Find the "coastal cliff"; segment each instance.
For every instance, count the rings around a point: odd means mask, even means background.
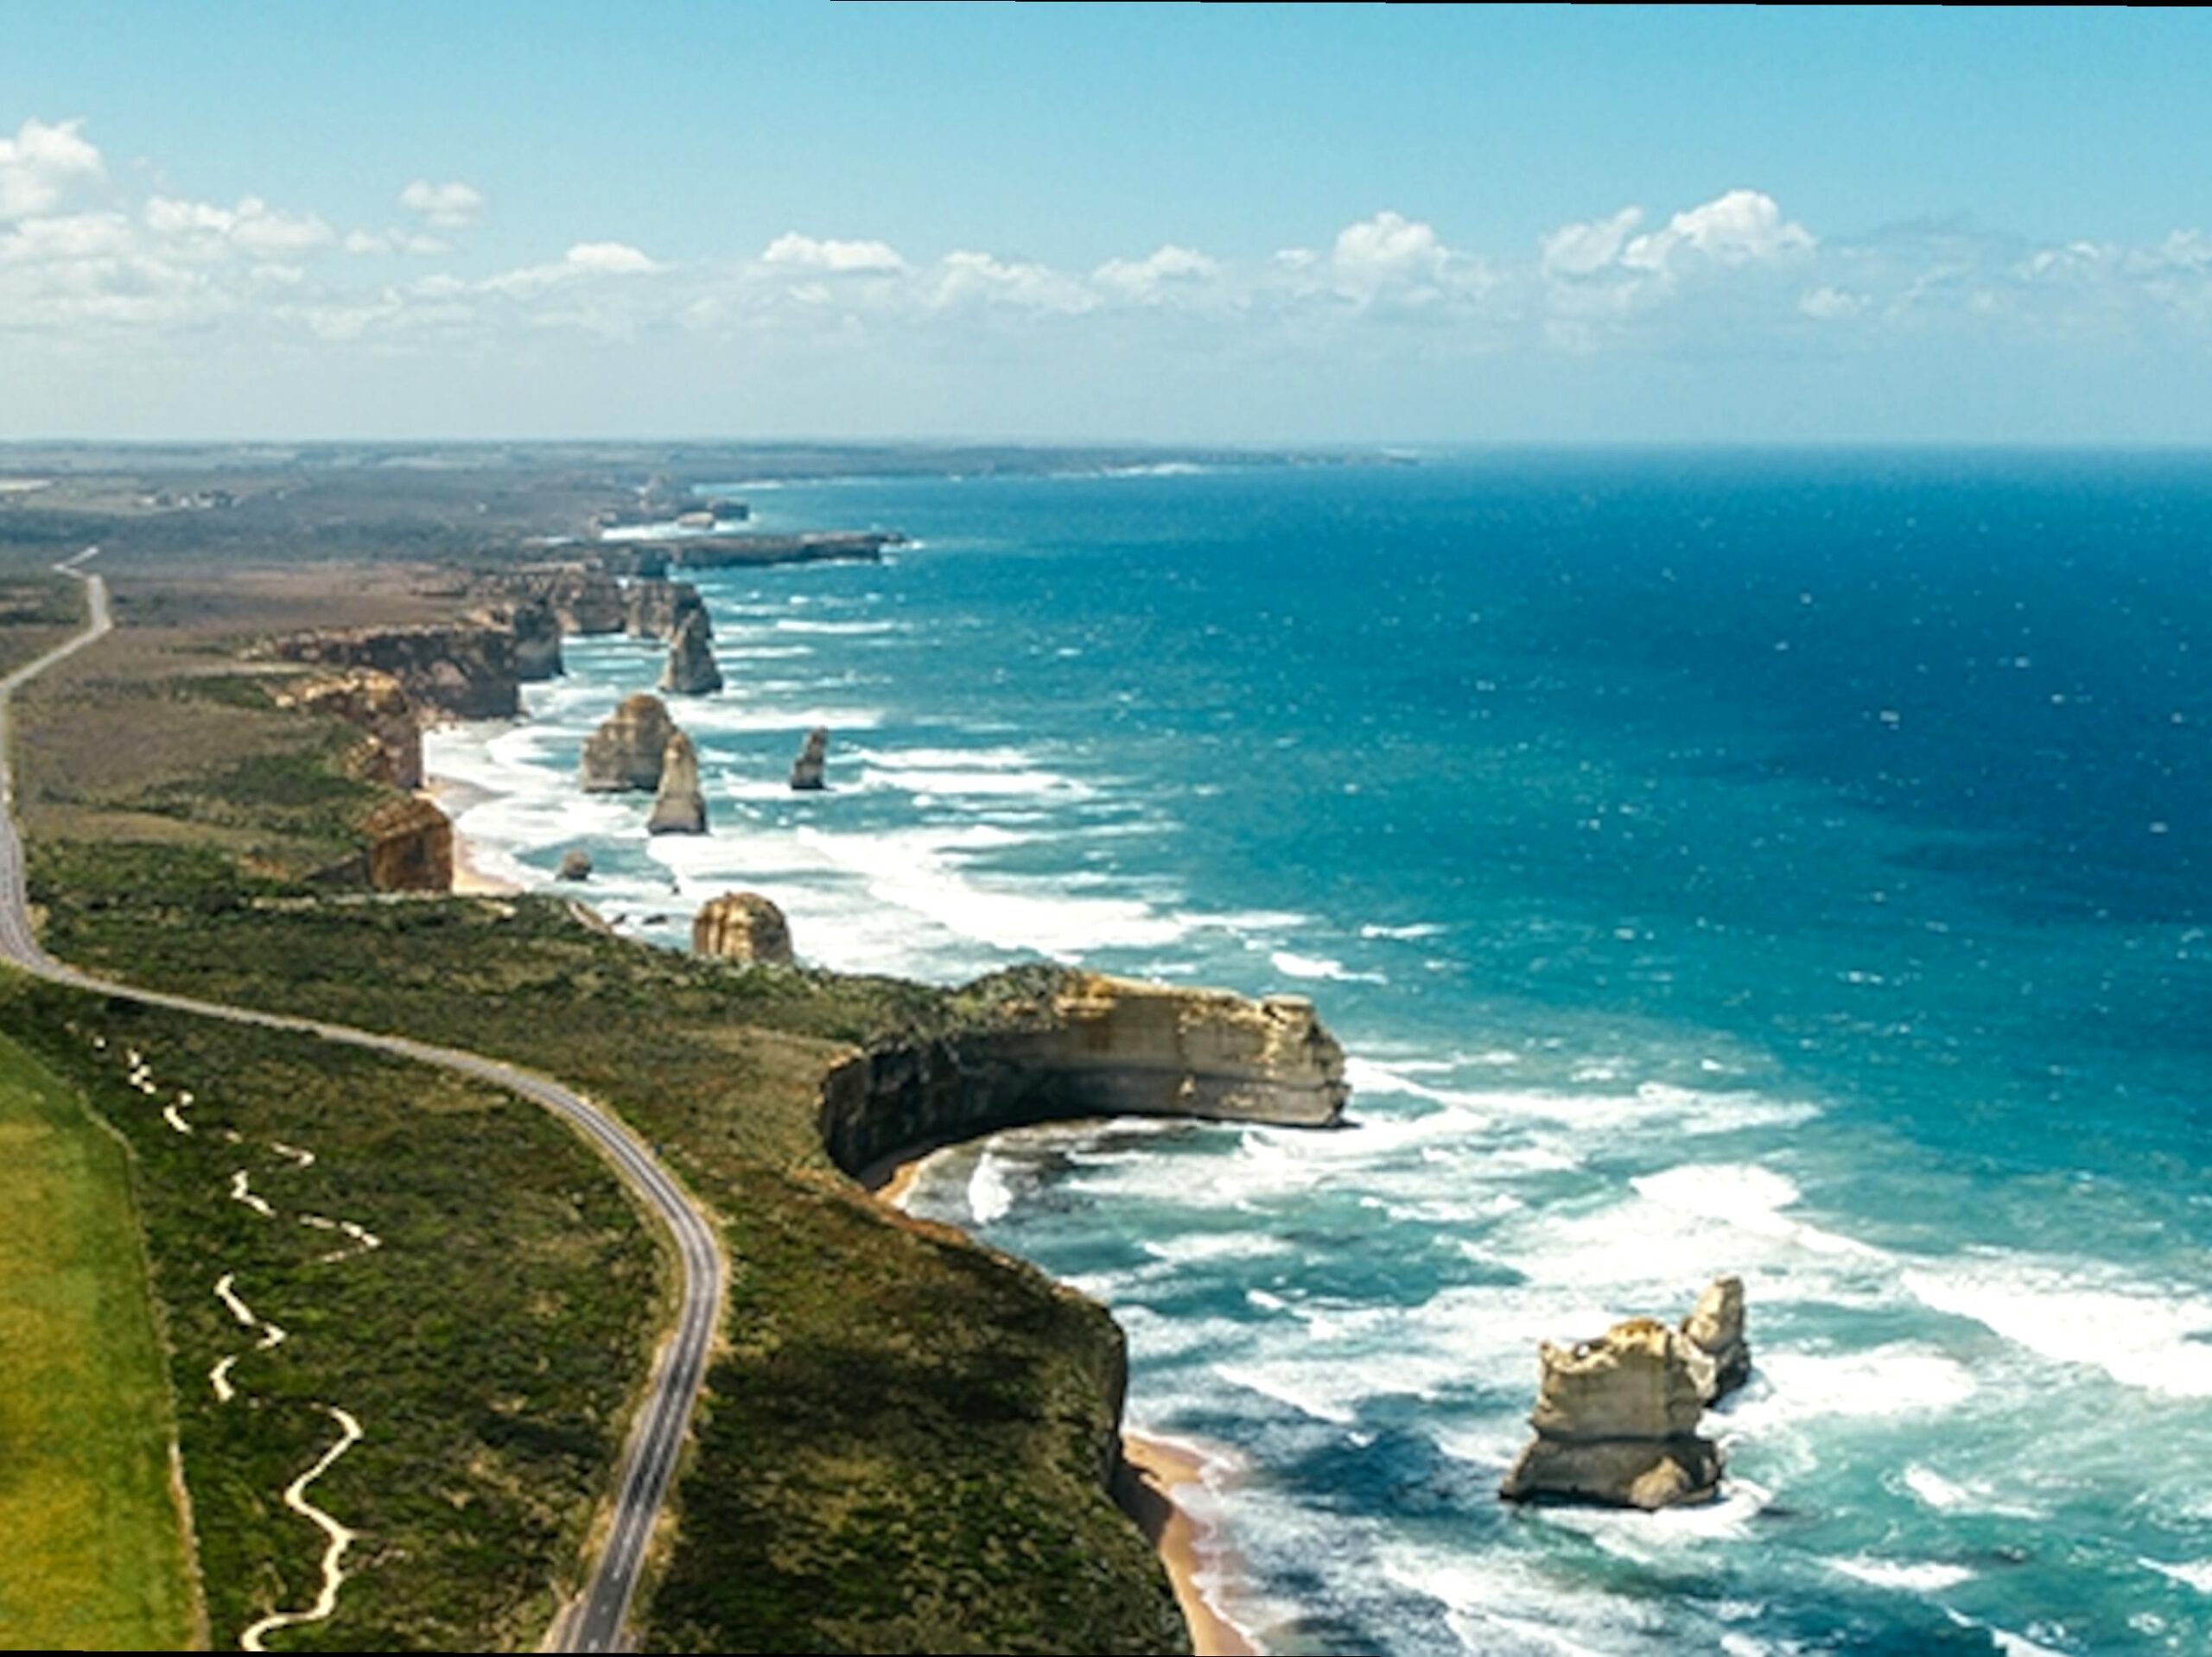
[[[423,765],[421,733],[414,708],[399,681],[391,675],[372,669],[314,677],[276,693],[277,706],[338,718],[365,733],[359,755],[347,765],[347,772],[361,780],[410,791],[423,785]]]
[[[1222,991],[1173,987],[1058,968],[1020,968],[980,981],[963,993],[976,1016],[927,1038],[878,1044],[833,1067],[822,1087],[819,1130],[831,1160],[856,1177],[893,1158],[1006,1128],[1049,1121],[1125,1114],[1188,1117],[1319,1127],[1336,1124],[1348,1096],[1342,1050],[1301,997],[1269,997],[1257,1001]]]
[[[342,670],[372,670],[396,679],[416,709],[440,717],[461,720],[515,717],[521,710],[515,632],[505,625],[482,621],[319,630],[292,634],[266,643],[261,652],[282,660]]]

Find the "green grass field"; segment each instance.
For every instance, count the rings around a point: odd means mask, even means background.
[[[168,1476],[174,1415],[149,1291],[124,1146],[90,1115],[83,1099],[13,1043],[0,1038],[0,1645],[10,1648],[161,1649],[191,1644],[198,1617],[182,1521]]]

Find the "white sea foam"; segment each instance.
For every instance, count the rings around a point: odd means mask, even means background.
[[[2050,1360],[2096,1367],[2123,1384],[2176,1397],[2212,1399],[2212,1297],[2186,1286],[2147,1283],[2100,1265],[2060,1261],[1991,1250],[1974,1250],[1948,1260],[1929,1262],[1904,1273],[1904,1284],[1923,1305],[1974,1322]]]
[[[2203,1594],[2212,1595],[2212,1559],[2177,1564],[2170,1564],[2140,1557],[2139,1563],[2152,1571],[2187,1585]]]
[[[1884,1560],[1863,1555],[1847,1559],[1831,1559],[1826,1561],[1830,1568],[1841,1574],[1878,1588],[1919,1595],[1940,1592],[1971,1580],[1976,1573],[1966,1567],[1929,1561],[1907,1562]]]
[[[1948,1512],[1977,1512],[2021,1518],[2042,1518],[2043,1509],[2020,1503],[2007,1503],[1996,1496],[1988,1482],[1977,1480],[1969,1484],[1956,1483],[1920,1463],[1909,1463],[1902,1476],[1902,1483],[1914,1497],[1933,1510]]]
[[[1377,983],[1388,981],[1382,975],[1352,971],[1339,962],[1325,957],[1303,955],[1286,950],[1270,952],[1269,960],[1276,970],[1287,975],[1297,978]]]
[[[1360,928],[1360,936],[1370,940],[1382,939],[1409,941],[1427,938],[1442,935],[1447,930],[1441,924],[1430,922],[1402,925],[1365,924]]]
[[[1289,1244],[1261,1230],[1249,1230],[1227,1233],[1194,1233],[1183,1235],[1145,1240],[1141,1245],[1144,1251],[1159,1260],[1179,1264],[1199,1261],[1255,1259],[1288,1252]]]
[[[1942,1413],[1963,1403],[1978,1391],[1974,1374],[1963,1364],[1929,1348],[1900,1342],[1854,1352],[1808,1352],[1783,1348],[1762,1349],[1758,1355],[1758,1382],[1732,1402],[1723,1419],[1737,1432],[1755,1432],[1778,1422],[1840,1417],[1873,1418]]]
[[[977,1161],[969,1181],[967,1198],[969,1213],[975,1224],[988,1226],[1004,1217],[1012,1209],[1015,1197],[1002,1161],[988,1149]]]

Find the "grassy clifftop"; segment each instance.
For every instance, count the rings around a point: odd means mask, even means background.
[[[34,892],[54,955],[134,982],[389,1030],[509,1058],[558,1076],[620,1111],[719,1214],[734,1274],[730,1311],[646,1624],[647,1644],[665,1649],[1183,1651],[1188,1638],[1159,1561],[1105,1493],[1123,1376],[1121,1335],[1103,1310],[961,1236],[886,1211],[830,1166],[816,1129],[821,1076],[851,1043],[941,1028],[970,1012],[957,996],[914,985],[693,961],[605,936],[555,899],[389,898],[315,890],[302,881],[324,840],[321,784],[336,760],[304,716],[207,690],[228,675],[219,619],[203,630],[99,649],[34,701],[19,756]],[[386,1247],[342,1268],[267,1251],[283,1234],[227,1193],[227,1141],[179,1135],[142,1110],[129,1133],[148,1171],[156,1289],[174,1319],[172,1366],[217,1639],[257,1606],[298,1603],[313,1534],[273,1499],[329,1431],[313,1405],[384,1396],[405,1430],[363,1438],[316,1488],[364,1536],[340,1619],[282,1636],[296,1644],[528,1644],[550,1603],[548,1559],[573,1539],[579,1495],[607,1464],[609,1390],[643,1375],[635,1317],[655,1315],[654,1255],[603,1171],[547,1119],[476,1089],[380,1081],[380,1070],[276,1051],[283,1042],[24,987],[0,997],[0,1025],[125,1109],[85,1031],[148,1047],[219,1095],[243,1136],[341,1148],[329,1213],[380,1213]],[[208,1286],[238,1259],[289,1311],[285,1362],[314,1367],[257,1374],[260,1409],[217,1408],[207,1369],[238,1329]],[[86,751],[120,739],[144,708],[183,708],[190,740],[129,762]],[[283,1168],[250,1176],[276,1202]],[[423,1467],[464,1470],[424,1489]]]

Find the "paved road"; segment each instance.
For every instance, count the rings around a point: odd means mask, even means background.
[[[663,1503],[703,1374],[724,1287],[723,1266],[710,1225],[646,1148],[600,1106],[548,1077],[472,1053],[315,1020],[130,987],[64,965],[44,953],[29,923],[21,843],[14,822],[13,776],[7,760],[12,695],[22,684],[104,636],[112,626],[105,581],[78,567],[98,549],[89,549],[56,567],[85,582],[88,607],[87,626],[63,644],[0,679],[0,958],[55,982],[227,1021],[310,1034],[332,1042],[405,1057],[483,1080],[530,1099],[564,1120],[599,1149],[639,1199],[671,1231],[683,1269],[682,1303],[675,1330],[657,1359],[650,1391],[624,1452],[610,1527],[582,1597],[548,1641],[556,1651],[601,1652],[622,1649],[624,1626],[653,1521]]]

